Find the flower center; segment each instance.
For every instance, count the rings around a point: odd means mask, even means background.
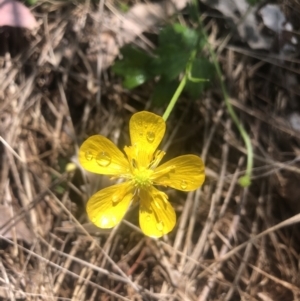
[[[144,168],[140,169],[135,169],[133,175],[133,179],[135,183],[135,185],[139,187],[140,188],[147,187],[151,185],[152,185],[151,176],[153,172],[153,170]]]

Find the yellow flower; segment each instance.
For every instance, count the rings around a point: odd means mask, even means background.
[[[203,161],[196,155],[183,155],[158,166],[165,153],[157,149],[164,135],[166,126],[162,117],[149,112],[143,111],[133,115],[130,121],[130,136],[132,145],[124,148],[126,156],[106,137],[99,135],[92,136],[83,143],[79,151],[79,160],[82,166],[87,170],[94,173],[108,175],[118,178],[123,179],[123,182],[103,189],[94,194],[87,203],[87,213],[91,221],[100,228],[112,228],[121,221],[132,201],[140,201],[139,214],[139,222],[141,229],[145,235],[157,238],[170,232],[176,223],[176,214],[165,193],[157,189],[152,185],[160,185],[167,186],[184,191],[191,191],[196,189],[203,183],[205,178]]]

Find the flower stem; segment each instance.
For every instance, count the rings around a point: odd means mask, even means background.
[[[194,50],[191,54],[190,58],[186,66],[185,72],[181,80],[179,85],[176,90],[172,98],[169,103],[168,107],[166,108],[165,112],[162,117],[165,120],[163,121],[167,121],[167,120],[182,92],[188,80],[192,78],[194,80],[195,80],[191,75],[192,64],[196,56],[196,50]],[[199,81],[204,81],[206,80],[199,79]]]
[[[170,102],[165,112],[162,117],[165,120],[163,121],[167,121],[167,120],[175,105],[186,84],[188,77],[188,75],[186,71],[183,77]]]
[[[200,28],[211,57],[213,61],[221,87],[222,92],[224,97],[225,104],[227,108],[227,110],[239,131],[244,141],[246,147],[247,153],[247,165],[245,175],[239,179],[239,184],[244,187],[250,186],[251,182],[251,177],[253,166],[253,149],[252,144],[250,138],[248,134],[239,120],[230,102],[230,99],[227,92],[224,82],[222,78],[222,73],[215,52],[212,48],[208,41],[208,38],[205,30],[203,27],[201,17],[198,18]],[[197,1],[193,0],[193,4],[197,10],[195,11],[199,11]]]
[[[224,83],[222,77],[222,73],[215,53],[208,41],[208,38],[205,30],[204,30],[201,18],[200,18],[198,14],[198,22],[204,38],[217,73],[224,99],[227,110],[239,131],[244,141],[246,147],[247,153],[247,165],[245,175],[239,179],[239,184],[244,187],[250,186],[251,182],[251,177],[253,166],[253,149],[250,137],[239,120],[232,106]],[[197,52],[196,50],[192,52],[189,62],[187,64],[186,69],[184,75],[169,104],[162,118],[166,121],[173,109],[188,80],[197,81],[197,79],[192,78],[191,74],[192,64]],[[193,0],[192,2],[197,12],[199,12],[197,0]],[[199,81],[206,81],[203,79],[199,79]]]
[[[246,170],[245,175],[240,178],[239,180],[239,184],[244,187],[250,186],[251,182],[251,177],[253,165],[253,149],[252,144],[250,138],[248,134],[239,120],[230,102],[230,99],[227,92],[226,88],[222,79],[222,75],[219,64],[218,64],[215,53],[211,48],[212,47],[208,46],[209,48],[210,53],[220,82],[221,88],[224,98],[225,104],[230,115],[235,124],[239,131],[244,141],[247,151],[247,166]]]

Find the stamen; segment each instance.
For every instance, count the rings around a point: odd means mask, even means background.
[[[152,160],[149,166],[149,168],[154,169],[156,168],[164,156],[165,154],[165,152],[160,150],[157,150],[154,155]]]

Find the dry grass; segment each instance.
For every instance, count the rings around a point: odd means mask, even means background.
[[[183,153],[200,154],[207,164],[207,180],[202,188],[188,194],[167,190],[178,217],[177,226],[171,234],[158,241],[144,237],[138,227],[136,207],[130,210],[121,224],[110,231],[96,229],[88,223],[84,208],[89,194],[112,183],[107,178],[84,173],[77,164],[77,170],[68,170],[69,162],[77,163],[76,154],[80,143],[91,134],[98,133],[105,135],[122,147],[129,141],[127,124],[132,113],[146,108],[161,113],[159,109],[152,108],[147,100],[151,86],[146,86],[133,92],[123,91],[119,80],[106,70],[98,77],[100,52],[93,49],[92,41],[97,39],[98,22],[93,18],[96,7],[80,4],[76,6],[63,2],[48,2],[36,8],[43,23],[34,36],[11,30],[1,51],[0,92],[0,171],[0,247],[0,300],[240,300],[283,301],[300,300],[299,183],[299,133],[287,123],[289,113],[299,112],[298,70],[300,61],[296,58],[281,58],[227,45],[219,56],[235,108],[251,136],[255,154],[255,166],[252,186],[248,189],[241,188],[236,182],[245,167],[245,151],[244,146],[224,107],[221,93],[216,89],[207,92],[198,102],[191,103],[183,97],[168,122],[167,135],[163,145],[170,157]],[[213,19],[206,25],[216,51],[224,39],[217,24]]]

